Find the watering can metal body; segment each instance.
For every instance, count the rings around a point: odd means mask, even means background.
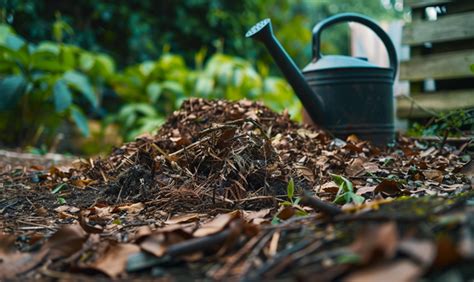
[[[396,52],[393,44],[388,35],[372,20],[362,15],[351,13],[344,13],[326,19],[317,24],[313,30],[313,60],[301,72],[287,54],[273,34],[270,19],[263,20],[250,29],[246,36],[256,38],[263,42],[315,123],[339,138],[345,138],[352,133],[360,138],[372,141],[376,145],[382,146],[392,142],[394,137],[394,111],[393,86],[398,64]],[[358,22],[370,28],[377,34],[384,44],[389,55],[390,67],[384,68],[371,64],[364,59],[345,56],[328,55],[323,57],[320,52],[320,39],[322,31],[331,25],[349,21]]]

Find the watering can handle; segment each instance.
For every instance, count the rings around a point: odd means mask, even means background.
[[[356,22],[364,25],[368,27],[375,32],[375,33],[381,40],[384,44],[389,56],[390,68],[392,68],[394,72],[394,80],[397,73],[398,67],[398,61],[396,51],[393,43],[390,38],[384,30],[375,22],[371,19],[365,16],[355,13],[341,13],[328,18],[320,22],[314,27],[312,32],[313,34],[312,40],[313,48],[313,61],[319,60],[322,56],[320,49],[320,44],[321,34],[323,29],[327,28],[332,25],[343,22]]]

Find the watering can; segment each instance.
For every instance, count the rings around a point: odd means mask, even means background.
[[[270,18],[263,20],[256,24],[246,33],[246,37],[258,39],[264,44],[307,111],[314,123],[323,128],[336,137],[343,138],[353,134],[378,146],[383,146],[393,142],[394,136],[394,124],[393,85],[397,72],[398,62],[395,48],[390,38],[381,27],[368,17],[354,13],[343,13],[328,18],[320,22],[312,30],[312,60],[301,72],[273,34]],[[390,67],[386,68],[369,63],[366,58],[361,58],[337,55],[322,55],[320,50],[322,30],[340,22],[356,22],[364,25],[374,31],[384,44],[388,54]]]

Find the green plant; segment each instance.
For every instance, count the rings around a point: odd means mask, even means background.
[[[362,196],[355,194],[354,191],[352,183],[346,178],[342,176],[334,174],[330,174],[333,180],[339,187],[334,203],[341,204],[345,204],[349,203],[360,204],[365,200]]]
[[[464,132],[460,129],[464,127],[466,128],[470,127],[470,131],[474,129],[474,110],[470,109],[461,109],[448,112],[437,113],[433,113],[435,116],[429,120],[426,124],[420,124],[415,122],[410,128],[407,133],[408,135],[413,136],[441,136],[445,138],[452,136],[460,136]]]
[[[296,216],[305,216],[309,214],[299,205],[300,200],[301,202],[301,197],[295,197],[295,187],[293,178],[290,178],[290,180],[287,185],[287,195],[288,201],[284,201],[278,204],[283,208],[287,207],[293,209]],[[275,214],[272,220],[272,224],[276,224],[280,222],[279,214],[283,211],[281,210]]]
[[[160,126],[164,121],[166,116],[178,108],[184,99],[189,96],[191,86],[190,82],[191,76],[190,70],[186,66],[182,57],[170,54],[166,54],[155,61],[147,61],[140,64],[128,67],[122,72],[115,74],[110,81],[113,88],[122,99],[124,103],[116,114],[112,115],[107,122],[114,122],[119,124],[122,135],[126,140],[131,140],[141,133],[152,131]]]
[[[46,143],[53,143],[58,129],[63,124],[65,119],[73,121],[83,135],[88,136],[89,130],[85,113],[86,109],[96,109],[99,104],[99,98],[95,90],[95,85],[88,76],[98,77],[99,73],[105,77],[113,71],[113,63],[110,58],[84,51],[78,47],[60,43],[42,42],[37,45],[28,43],[19,36],[7,25],[0,25],[0,123],[0,140],[7,145],[35,145],[38,140],[42,139]],[[93,79],[98,83],[99,79]]]
[[[342,0],[246,0],[234,1],[212,0],[191,0],[157,1],[150,0],[130,1],[85,0],[77,1],[72,5],[67,1],[27,0],[7,0],[2,7],[3,20],[13,25],[17,31],[29,40],[36,42],[61,37],[63,42],[74,44],[86,49],[110,53],[121,67],[153,59],[163,54],[162,45],[169,44],[172,51],[183,56],[188,64],[192,64],[197,49],[204,47],[209,51],[209,55],[218,52],[236,55],[270,65],[272,60],[263,47],[244,37],[246,30],[261,19],[268,17],[272,19],[278,37],[299,66],[302,67],[309,62],[311,54],[311,29],[316,23],[333,14],[344,12],[359,12],[378,19],[395,18],[402,16],[400,1],[390,0],[383,1],[379,0],[352,1]],[[350,45],[347,26],[342,25],[333,27],[323,34],[323,53],[347,53]],[[53,26],[63,32],[51,33]],[[68,31],[66,25],[72,27],[74,34]],[[276,68],[271,68],[273,74],[277,73]]]
[[[237,100],[245,98],[253,100],[260,100],[273,109],[277,111],[281,111],[287,109],[293,118],[300,120],[301,105],[286,81],[280,78],[268,76],[268,68],[263,65],[259,65],[259,72],[247,61],[240,58],[222,54],[214,54],[207,62],[204,68],[201,72],[197,71],[195,73],[196,80],[194,86],[193,96],[233,100]]]

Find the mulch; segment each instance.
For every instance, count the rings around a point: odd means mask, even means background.
[[[134,278],[242,280],[319,278],[317,280],[404,280],[458,277],[471,280],[474,276],[467,266],[474,257],[472,139],[455,146],[398,136],[395,144],[385,148],[378,148],[354,135],[343,141],[315,128],[293,122],[287,113],[277,114],[257,102],[190,99],[154,134],[145,135],[114,150],[106,158],[80,159],[65,164],[0,162],[0,227],[4,234],[0,244],[0,279],[79,279]]]

